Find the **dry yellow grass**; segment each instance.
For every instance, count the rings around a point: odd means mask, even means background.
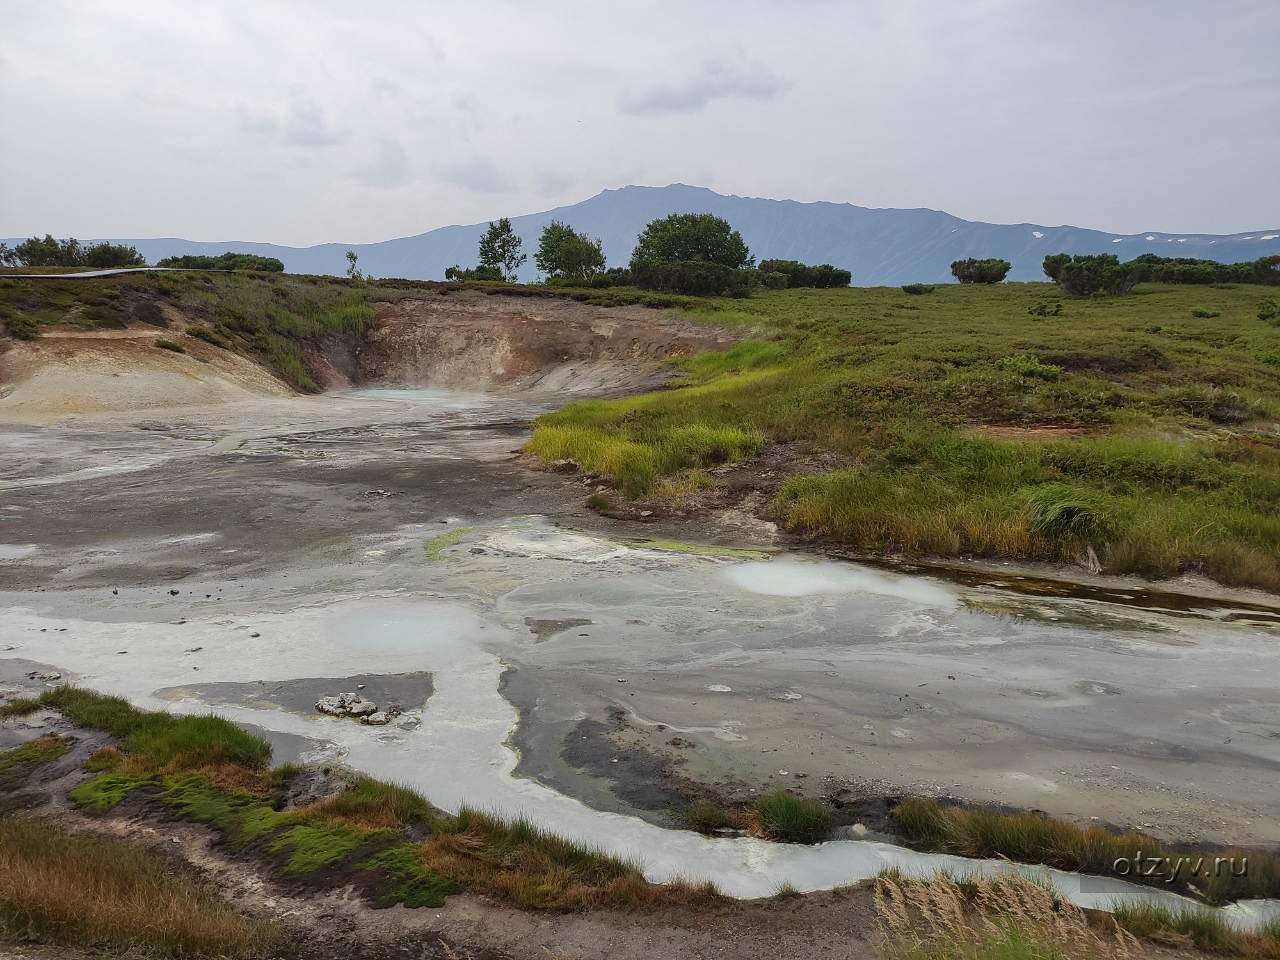
[[[0,822],[0,934],[50,943],[135,948],[151,956],[251,958],[265,955],[286,942],[282,930],[268,923],[245,917],[187,877],[175,872],[161,857],[119,840],[90,834],[69,832],[47,821],[33,818],[10,818]]]
[[[981,957],[1048,958],[1067,960],[1131,960],[1140,953],[1136,939],[1112,919],[1096,927],[1081,909],[1055,895],[1050,889],[1020,878],[968,879],[961,882],[942,874],[930,879],[911,879],[889,873],[877,878],[875,886],[876,932],[881,954],[891,958],[954,958],[958,960]]]

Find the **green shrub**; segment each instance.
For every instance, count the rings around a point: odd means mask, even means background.
[[[156,267],[210,270],[284,272],[283,262],[276,258],[228,251],[217,256],[205,255],[194,255],[174,256],[162,259],[156,263]]]
[[[1272,326],[1280,326],[1280,303],[1273,299],[1264,299],[1259,305],[1257,313],[1258,318]]]
[[[1064,292],[1072,296],[1088,296],[1096,294],[1120,294],[1131,290],[1136,282],[1136,272],[1127,264],[1121,264],[1116,256],[1111,254],[1087,256],[1074,256],[1056,261],[1054,265],[1057,281]]]
[[[813,266],[792,260],[769,259],[761,262],[758,267],[762,275],[781,274],[786,277],[786,287],[791,288],[838,288],[850,286],[851,278],[850,271],[838,268],[830,264],[824,264]]]
[[[675,262],[633,264],[631,270],[632,277],[636,286],[642,289],[676,293],[697,296],[725,296],[739,298],[749,296],[753,277],[752,271],[730,267],[706,261],[683,261]]]
[[[916,296],[929,294],[935,291],[935,286],[919,283],[905,284],[901,288],[906,294]]]
[[[951,273],[960,283],[969,283],[992,284],[1002,282],[1011,268],[1011,263],[1006,260],[994,258],[983,259],[970,258],[954,261],[951,265]]]
[[[182,345],[172,340],[165,338],[158,338],[154,341],[154,345],[158,348],[177,353],[185,353],[186,351]]]
[[[25,340],[34,340],[40,336],[40,325],[34,317],[23,313],[11,314],[3,311],[0,317],[8,334],[16,339]]]
[[[997,362],[998,368],[1026,377],[1032,377],[1049,381],[1057,380],[1064,370],[1061,366],[1042,362],[1033,356],[1021,354],[999,358]]]
[[[444,279],[452,281],[502,281],[504,277],[500,268],[488,266],[479,266],[472,268],[462,268],[456,265],[446,269]]]
[[[1032,316],[1039,317],[1059,316],[1062,312],[1062,303],[1055,301],[1039,301],[1028,309],[1028,314]]]
[[[637,239],[630,263],[633,273],[638,267],[664,264],[701,263],[717,265],[734,271],[751,266],[752,260],[749,249],[740,234],[724,219],[709,213],[678,213],[649,222]]]
[[[828,810],[820,803],[795,796],[780,789],[762,796],[753,804],[761,826],[769,838],[786,842],[803,843],[816,843],[826,838],[831,833],[832,819]]]
[[[1202,308],[1194,308],[1190,311],[1193,318],[1208,319],[1219,317],[1221,315],[1219,311],[1215,311]]]
[[[776,271],[764,271],[759,274],[760,285],[766,289],[777,290],[787,289],[788,285],[788,279],[786,274]]]
[[[82,310],[82,318],[97,329],[123,329],[128,327],[128,317],[117,305],[105,303],[91,303]]]

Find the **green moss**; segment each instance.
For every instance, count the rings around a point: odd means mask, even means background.
[[[131,793],[144,787],[157,786],[158,782],[150,778],[105,774],[77,786],[68,792],[68,798],[82,811],[92,814],[105,814],[125,800]]]
[[[373,899],[378,907],[389,907],[399,903],[409,907],[438,907],[443,905],[448,895],[459,892],[463,889],[453,881],[422,867],[419,846],[409,843],[400,843],[376,854],[359,865],[364,869],[384,872],[389,880]]]
[[[286,856],[285,871],[291,874],[307,874],[340,864],[378,833],[354,828],[345,824],[305,823],[291,827],[268,841],[265,848],[268,852]]]
[[[70,738],[47,736],[28,742],[8,751],[0,752],[0,792],[15,788],[35,769],[58,759],[66,754],[71,748],[75,741]]]

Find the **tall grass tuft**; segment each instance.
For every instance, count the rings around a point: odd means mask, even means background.
[[[754,804],[754,809],[764,833],[769,838],[786,842],[803,843],[816,843],[829,836],[832,826],[832,817],[826,807],[819,802],[798,797],[780,790],[761,796]]]
[[[279,927],[240,915],[215,895],[178,873],[162,858],[117,839],[65,831],[43,820],[13,817],[0,820],[0,934],[17,940],[30,938],[53,944],[134,949],[146,956],[228,958],[268,957],[286,944],[286,937]]]

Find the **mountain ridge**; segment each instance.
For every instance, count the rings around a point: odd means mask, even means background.
[[[967,220],[934,208],[865,207],[842,201],[803,201],[719,194],[705,187],[675,183],[660,187],[632,185],[608,189],[579,202],[510,218],[530,258],[520,272],[522,280],[536,277],[531,256],[542,228],[554,218],[601,239],[610,265],[626,264],[638,233],[649,220],[679,212],[710,212],[724,217],[740,230],[757,259],[778,258],[830,264],[852,270],[854,286],[950,281],[950,262],[967,257],[1002,257],[1013,264],[1009,280],[1044,280],[1040,265],[1045,255],[1056,253],[1116,253],[1123,261],[1148,252],[1235,262],[1280,253],[1280,228],[1222,234],[1180,233],[1152,230],[1127,235],[1068,225],[1049,226],[1030,222],[1003,224]],[[441,280],[448,265],[474,265],[478,240],[487,223],[446,225],[418,234],[371,243],[351,244],[332,242],[300,247],[251,241],[192,241],[179,238],[108,238],[133,245],[151,262],[171,255],[220,253],[227,250],[279,257],[291,273],[343,274],[347,249],[357,251],[362,269],[375,276]]]

